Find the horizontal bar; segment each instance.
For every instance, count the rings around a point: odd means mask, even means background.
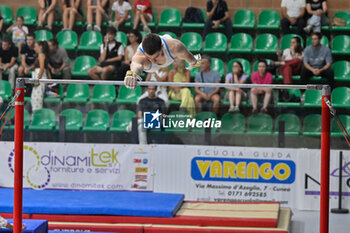
[[[143,86],[171,86],[194,87],[220,87],[225,88],[229,87],[244,88],[262,88],[285,89],[304,89],[304,90],[308,89],[321,90],[323,86],[321,85],[298,85],[276,84],[239,84],[231,83],[233,84],[221,83],[198,83],[190,82],[192,83],[169,82],[149,82],[143,81],[138,83],[138,85]],[[50,84],[48,83],[71,84],[86,84],[95,85],[99,84],[110,85],[116,85],[120,86],[124,85],[124,81],[114,81],[92,80],[73,80],[51,79],[31,79],[25,78],[25,84],[34,84],[43,83]]]

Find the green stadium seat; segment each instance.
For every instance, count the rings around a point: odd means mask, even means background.
[[[181,39],[180,37],[181,42],[185,45],[187,49],[193,53],[199,53],[202,49],[202,38],[200,34],[195,32],[187,32],[183,34],[182,33]]]
[[[177,39],[177,37],[175,33],[169,31],[166,31],[158,33],[160,36],[167,35],[171,36],[172,38]]]
[[[278,46],[278,41],[276,36],[272,34],[268,33],[266,33],[258,35],[255,41],[255,48],[254,53],[257,54],[276,54]]]
[[[110,128],[110,132],[122,132],[126,133],[127,132],[127,128],[131,123],[132,122],[132,118],[136,116],[136,115],[133,111],[127,110],[118,110],[114,115],[112,120],[112,124]]]
[[[220,77],[224,77],[225,73],[224,67],[224,63],[222,59],[218,58],[211,58],[211,68],[212,70],[216,70],[220,75]]]
[[[350,62],[348,61],[336,61],[332,66],[333,68],[335,81],[338,82],[350,82]]]
[[[288,136],[298,136],[300,133],[300,120],[298,116],[294,114],[289,113],[285,113],[278,116],[275,121],[275,130],[274,134],[277,135],[279,134],[279,123],[280,121],[284,121],[284,134]]]
[[[184,134],[189,132],[189,129],[185,127],[181,128],[180,127],[176,127],[173,125],[169,125],[169,121],[175,122],[174,121],[178,122],[183,120],[185,125],[187,121],[187,119],[191,119],[190,115],[188,113],[180,111],[173,111],[167,115],[166,121],[168,126],[168,128],[165,128],[165,133],[176,134]]]
[[[350,53],[350,36],[346,35],[337,35],[339,36],[335,36],[332,41],[332,54],[335,55],[349,55]]]
[[[89,88],[88,84],[69,84],[67,88],[67,91],[66,96],[63,101],[65,103],[73,103],[86,104],[88,100],[89,96]]]
[[[305,98],[303,107],[310,108],[319,108],[321,107],[322,99],[322,95],[320,90],[306,90],[305,93]]]
[[[321,40],[320,43],[325,46],[329,47],[329,41],[327,37],[328,36],[323,35]],[[311,44],[311,36],[309,36],[308,38],[307,36],[306,45],[306,46],[310,46]]]
[[[273,10],[262,10],[259,15],[258,18],[257,26],[256,28],[261,30],[262,29],[267,29],[272,30],[270,29],[278,30],[280,27],[280,17],[277,11]]]
[[[231,59],[228,63],[227,68],[227,73],[231,73],[232,71],[232,65],[235,61],[239,61],[242,64],[243,68],[243,72],[248,75],[252,74],[251,73],[251,71],[250,62],[248,60],[241,58],[233,58],[235,59]]]
[[[54,110],[43,108],[38,110],[37,110],[33,113],[32,120],[31,124],[30,124],[28,129],[34,131],[38,130],[45,131],[53,131],[55,130],[56,122],[56,118]]]
[[[137,86],[135,90],[129,89],[124,86],[120,86],[117,99],[116,98],[116,103],[119,104],[125,104],[129,105],[132,104],[136,104],[136,103],[138,99],[141,95],[142,91],[140,86]]]
[[[38,41],[48,41],[53,38],[53,36],[52,32],[44,29],[42,30],[38,30],[34,32],[35,34],[35,40]]]
[[[222,33],[212,32],[207,35],[205,39],[205,43],[203,53],[222,53],[226,52],[227,48],[227,37]]]
[[[198,112],[195,117],[196,121],[205,121],[207,119],[217,119],[217,117],[213,112],[207,111],[201,111],[203,112]],[[203,134],[205,132],[205,128],[203,127],[199,128],[195,127],[193,129],[192,127],[191,133],[198,134]],[[213,130],[216,128],[210,128],[210,130]],[[214,133],[213,131],[211,132]]]
[[[109,104],[114,102],[116,98],[116,93],[115,86],[111,85],[107,85],[99,84],[101,85],[96,85],[94,86],[92,96],[89,102],[92,103],[109,103]]]
[[[279,107],[293,108],[297,108],[301,107],[301,103],[300,101],[301,95],[301,91],[298,89],[288,89],[288,95],[291,97],[295,97],[291,99],[299,99],[299,101],[281,101],[278,95],[277,104],[275,104]]]
[[[91,110],[91,111],[87,113],[85,125],[84,124],[83,131],[86,132],[100,132],[107,131],[109,126],[109,113],[103,110]]]
[[[78,44],[78,37],[76,32],[71,30],[64,30],[66,31],[62,31],[58,32],[57,36],[56,36],[60,47],[61,47],[69,51],[75,50]]]
[[[68,131],[80,131],[82,127],[83,123],[83,119],[81,111],[80,111],[76,109],[66,109],[60,113],[60,115],[65,117],[65,130]]]
[[[290,42],[293,37],[297,37],[300,38],[301,42],[301,46],[304,47],[303,39],[300,35],[294,34],[286,34],[288,35],[284,35],[281,40],[280,47],[281,50],[284,50],[290,47]]]
[[[201,29],[204,28],[204,22],[207,22],[206,21],[206,14],[204,10],[202,9],[200,9],[202,13],[203,19],[205,21],[202,23],[193,23],[183,22],[182,27],[183,28],[197,28]]]
[[[257,113],[259,114],[254,114],[249,117],[248,122],[247,134],[250,135],[272,135],[273,123],[271,116],[267,114],[261,113]]]
[[[6,80],[0,80],[0,96],[3,100],[4,101],[9,101],[11,97],[12,91],[11,84]]]
[[[99,51],[101,46],[103,42],[103,37],[101,33],[96,31],[85,31],[82,35],[80,39],[80,43],[78,47],[78,51]]]
[[[128,45],[127,44],[128,41],[126,33],[122,32],[123,31],[118,31],[115,38],[116,40],[117,41],[123,44],[124,48]]]
[[[222,123],[221,128],[218,133],[221,134],[243,134],[245,130],[245,117],[240,113],[230,114],[232,113],[225,113],[222,117],[221,119]]]
[[[31,6],[25,6],[18,8],[18,9],[16,13],[16,19],[19,16],[23,16],[24,18],[24,24],[30,26],[36,26],[37,24],[37,13],[35,8]]]
[[[246,33],[235,33],[231,38],[230,49],[229,47],[228,53],[251,53],[253,48],[253,40],[251,35]]]
[[[350,108],[350,88],[348,87],[337,87],[332,91],[331,98],[333,107],[338,108]]]
[[[319,137],[321,134],[321,127],[322,123],[321,116],[320,114],[310,114],[305,117],[303,121],[303,128],[302,132],[303,136]]]
[[[344,11],[338,11],[340,12],[336,12],[333,16],[333,18],[340,18],[344,20],[345,21],[345,25],[343,26],[332,26],[332,31],[350,31],[350,12]]]
[[[334,137],[344,137],[335,118],[332,118],[331,125],[331,136]],[[350,116],[348,115],[340,115],[338,116],[340,120],[347,132],[350,132]]]
[[[76,58],[73,66],[72,75],[74,77],[87,77],[88,75],[87,73],[88,69],[96,65],[96,60],[91,56],[80,56]]]
[[[12,22],[13,15],[11,7],[3,5],[0,5],[0,14],[3,18],[4,19],[4,23],[5,25],[9,25],[13,23]]]
[[[180,25],[182,20],[182,16],[180,10],[175,8],[167,8],[162,11],[160,16],[160,20],[158,24],[158,27],[161,28],[180,28]]]
[[[11,129],[9,130],[14,130],[15,126],[15,125],[11,123],[14,123],[15,119],[14,120],[15,114],[15,110],[14,108],[11,112],[10,116],[9,117],[6,126],[7,124],[7,128]],[[24,114],[23,123],[24,129],[27,129],[29,125],[29,113],[25,108],[24,110]]]
[[[254,29],[255,25],[255,16],[254,12],[248,9],[240,9],[235,12],[233,19],[233,28],[236,29]]]

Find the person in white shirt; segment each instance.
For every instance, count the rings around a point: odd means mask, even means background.
[[[305,14],[305,0],[282,0],[281,5],[283,18],[281,22],[283,34],[287,34],[291,33],[290,29],[290,25],[297,26],[297,31],[296,29],[297,34],[302,35],[305,24],[304,16]]]
[[[132,9],[132,8],[129,2],[124,0],[117,0],[113,3],[112,7],[112,11],[114,11],[115,15],[114,22],[112,21],[110,21],[110,26],[112,26],[116,28],[118,31],[119,26],[123,24],[130,19],[130,15],[129,13]]]
[[[20,49],[21,49],[23,43],[25,42],[26,36],[28,33],[28,26],[27,28],[24,24],[24,20],[23,16],[18,16],[15,23],[9,27],[6,31],[8,33],[12,33],[12,40],[15,45]]]

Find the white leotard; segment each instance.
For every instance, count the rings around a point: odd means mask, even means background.
[[[166,34],[167,35],[161,36],[160,36],[162,43],[162,47],[165,58],[165,63],[160,65],[152,63],[150,60],[150,68],[146,69],[143,70],[146,72],[150,72],[150,73],[158,71],[160,68],[167,67],[171,64],[173,63],[175,58],[172,56],[170,52],[167,44],[165,40],[163,39],[171,38],[172,37]],[[138,48],[143,54],[145,54],[144,49],[143,51],[142,43],[141,43]]]

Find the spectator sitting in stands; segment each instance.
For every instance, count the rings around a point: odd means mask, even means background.
[[[169,95],[170,99],[177,100],[181,101],[180,107],[180,111],[183,111],[189,113],[193,118],[195,115],[195,105],[193,97],[189,88],[185,87],[175,86],[170,86]],[[175,58],[175,60],[173,63],[173,68],[169,73],[169,82],[178,82],[189,83],[190,81],[190,71],[185,68],[185,61],[178,58]]]
[[[35,48],[34,46],[35,51],[38,55],[38,56],[35,62],[35,69],[32,73],[32,78],[35,79],[48,79],[50,78],[48,70],[49,56],[49,47],[47,42],[45,41],[40,41],[35,43]],[[32,112],[42,108],[43,106],[43,100],[45,92],[45,85],[44,83],[40,83],[38,84],[34,84],[31,95],[31,100]]]
[[[79,14],[79,9],[81,4],[81,0],[64,0],[63,3],[63,7],[62,5],[63,11],[62,17],[63,25],[63,29],[61,30],[72,30],[74,26],[75,22],[76,15]]]
[[[271,97],[272,92],[272,88],[262,88],[258,87],[260,88],[252,88],[251,91],[251,99],[253,108],[252,112],[257,114],[258,110],[258,95],[262,94],[266,95],[264,97],[263,106],[260,111],[260,112],[265,113],[267,112],[267,108]],[[267,72],[266,67],[267,69],[267,64],[265,60],[260,60],[258,64],[258,71],[254,72],[252,75],[252,83],[255,84],[272,84],[273,80],[273,77],[271,73]]]
[[[6,32],[8,33],[12,33],[12,40],[15,45],[16,45],[20,50],[22,45],[25,41],[26,36],[28,33],[28,29],[24,24],[24,20],[23,16],[18,16],[15,23],[9,27],[7,28]]]
[[[38,19],[38,27],[41,28],[42,28],[45,21],[46,20],[47,20],[47,24],[46,28],[49,30],[52,30],[52,26],[54,21],[55,13],[55,9],[57,1],[58,0],[38,0],[39,6],[40,7]]]
[[[134,12],[133,29],[137,29],[140,21],[140,19],[143,26],[143,31],[148,32],[146,33],[151,33],[151,31],[147,24],[147,22],[152,22],[153,18],[151,3],[147,0],[137,0],[134,4]]]
[[[242,64],[238,61],[234,61],[232,65],[232,73],[227,74],[225,79],[226,79],[225,83],[231,84],[230,83],[242,84],[246,82],[249,76],[243,73],[243,68]],[[227,87],[227,96],[229,100],[230,103],[229,112],[238,112],[240,111],[239,107],[241,102],[242,96],[242,95],[245,96],[246,94],[241,88],[233,87]]]
[[[15,84],[15,79],[16,71],[18,67],[16,63],[16,59],[18,56],[18,48],[14,45],[9,37],[5,37],[2,42],[2,46],[0,48],[0,80],[2,80],[2,76],[4,72],[8,71],[8,80],[10,83],[13,91]]]
[[[305,17],[305,0],[282,0],[281,5],[283,18],[281,22],[281,23],[283,34],[287,34],[291,33],[290,29],[290,25],[297,26],[296,34],[302,35],[305,24],[304,15]]]
[[[95,14],[95,18],[96,24],[94,27],[94,30],[97,31],[101,32],[101,28],[103,16],[105,16],[108,20],[109,18],[108,14],[109,4],[109,0],[87,0],[87,30],[92,30],[93,16],[93,14]]]
[[[292,37],[290,43],[290,48],[284,49],[283,54],[280,62],[274,62],[275,65],[281,65],[280,73],[283,77],[283,83],[286,84],[292,84],[292,75],[300,75],[300,73],[302,65],[303,53],[303,49],[301,45],[301,41],[299,37]]]
[[[28,33],[26,36],[26,42],[22,47],[20,51],[20,55],[21,63],[20,67],[18,69],[18,75],[19,77],[28,76],[30,72],[34,70],[34,63],[37,58],[37,55],[34,49],[35,41],[35,34],[33,33]]]
[[[129,45],[127,46],[125,50],[125,54],[123,64],[123,69],[125,69],[125,72],[130,69],[130,66],[132,58],[135,54],[142,40],[142,37],[139,31],[133,29],[127,34],[128,38],[128,41]]]
[[[144,112],[157,112],[157,109],[161,114],[165,114],[167,110],[164,101],[160,98],[156,96],[156,87],[154,86],[148,86],[147,89],[148,96],[140,101],[137,106],[138,110],[138,128],[139,144],[147,144],[147,132],[145,128],[144,129],[143,120]]]
[[[203,101],[209,101],[213,102],[213,111],[216,115],[218,113],[220,102],[220,97],[218,93],[219,93],[220,88],[218,87],[195,87],[196,96],[195,97],[195,103],[197,111],[198,112],[202,111],[201,110],[201,106]],[[210,65],[211,67],[211,59],[208,55],[204,55],[201,62],[200,67],[201,71],[196,74],[195,78],[195,82],[198,83],[220,83],[220,76],[218,72],[214,70],[211,70]]]
[[[312,40],[312,45],[305,48],[304,53],[304,57],[303,62],[304,65],[301,70],[301,80],[303,84],[308,84],[309,80],[312,76],[320,76],[327,79],[329,84],[333,89],[334,85],[334,74],[331,66],[332,64],[332,59],[331,50],[325,46],[320,43],[322,36],[322,34],[318,32],[314,32],[311,36]]]
[[[328,25],[329,25],[329,19],[327,15],[328,6],[327,5],[327,0],[306,0],[306,7],[307,13],[311,16],[307,21],[307,25],[304,29],[305,32],[309,33],[313,30],[315,32],[321,32],[321,26]]]
[[[52,38],[48,43],[49,47],[49,51],[50,53],[48,58],[49,60],[49,67],[52,75],[56,75],[60,72],[62,73],[63,79],[71,79],[71,73],[70,68],[68,62],[68,56],[66,50],[58,45],[58,42],[56,38]]]
[[[122,78],[120,73],[121,71],[121,62],[123,58],[124,54],[124,49],[123,45],[119,42],[115,40],[116,32],[116,28],[112,27],[107,28],[107,33],[104,38],[104,42],[101,46],[99,59],[100,65],[94,66],[88,70],[88,74],[92,79],[97,80],[105,80],[114,73],[117,73],[117,79]],[[99,76],[101,73],[101,77]]]
[[[129,11],[132,9],[130,4],[128,1],[122,0],[117,0],[113,3],[112,7],[112,11],[114,11],[115,15],[115,17],[114,22],[110,21],[109,25],[115,27],[118,31],[119,26],[123,24],[130,19],[130,16]]]
[[[164,82],[168,81],[169,73],[169,67],[163,67],[165,68],[161,68],[155,72],[147,74],[146,81],[163,82]],[[162,99],[167,107],[169,106],[169,100],[167,91],[167,87],[163,86],[158,86],[156,90],[156,96]],[[148,94],[147,90],[139,97],[138,102],[142,99],[148,96]]]
[[[225,28],[228,41],[231,37],[233,32],[232,31],[232,23],[230,19],[227,5],[226,1],[222,0],[209,0],[207,3],[207,20],[204,27],[203,34],[203,36],[204,40],[206,36],[210,33],[212,28],[214,29],[218,28],[220,24],[223,24]]]

